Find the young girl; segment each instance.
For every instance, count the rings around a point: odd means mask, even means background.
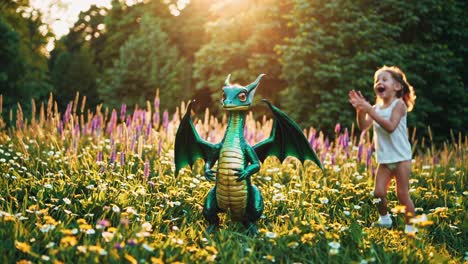
[[[411,147],[408,139],[407,128],[407,112],[412,110],[416,98],[413,88],[407,81],[405,74],[397,67],[394,66],[390,67],[384,66],[375,72],[374,77],[374,90],[377,96],[376,105],[369,104],[359,91],[357,92],[353,90],[349,92],[349,101],[356,110],[358,127],[362,130],[366,130],[373,124],[374,136],[374,141],[378,166],[375,179],[374,196],[381,199],[377,206],[380,216],[375,225],[388,228],[392,227],[392,220],[387,210],[387,202],[386,195],[392,176],[396,177],[397,196],[400,203],[406,207],[405,220],[406,224],[404,233],[417,232],[417,229],[411,225],[410,219],[414,214],[414,205],[409,194],[409,178],[411,170]]]

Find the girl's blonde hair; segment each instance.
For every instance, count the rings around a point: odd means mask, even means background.
[[[408,83],[410,82],[408,82],[405,74],[401,69],[396,66],[385,66],[384,64],[384,66],[380,68],[375,72],[374,76],[376,76],[383,71],[389,72],[393,79],[402,85],[402,89],[398,91],[396,95],[398,98],[402,98],[406,105],[408,113],[409,112],[413,109],[415,103],[416,97],[413,86]]]

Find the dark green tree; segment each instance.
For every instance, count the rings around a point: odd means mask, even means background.
[[[8,113],[10,109],[14,109],[17,103],[21,104],[23,109],[26,114],[30,114],[31,99],[41,100],[45,98],[52,89],[49,80],[45,46],[51,35],[47,25],[42,22],[41,13],[37,10],[30,8],[28,1],[8,1],[0,3],[0,24],[1,30],[0,53],[2,57],[0,79],[1,84],[0,91],[4,99],[4,111]]]
[[[331,132],[337,122],[348,125],[354,121],[354,111],[347,101],[347,92],[351,89],[362,90],[369,100],[375,101],[372,86],[374,70],[383,65],[397,65],[405,71],[418,96],[414,112],[409,115],[409,126],[417,126],[422,132],[430,124],[436,135],[447,136],[450,128],[456,131],[465,130],[466,117],[460,117],[466,105],[466,98],[463,81],[466,77],[466,46],[459,43],[468,43],[466,23],[461,12],[467,8],[463,1],[441,1],[437,0],[415,1],[402,1],[390,0],[377,2],[340,0],[320,1],[294,0],[294,8],[289,16],[289,23],[295,35],[279,48],[283,68],[282,76],[288,83],[288,88],[283,91],[285,108],[296,119],[307,125],[312,125]]]
[[[25,67],[23,58],[21,56],[19,48],[20,44],[20,36],[6,21],[0,14],[0,61],[2,62],[0,65],[0,94],[3,94],[5,109],[8,109],[18,101],[18,85]]]
[[[69,34],[56,41],[56,47],[51,53],[49,64],[51,72],[51,76],[54,87],[54,93],[58,99],[59,107],[63,110],[70,100],[74,99],[76,93],[87,97],[87,106],[92,107],[99,103],[99,99],[97,95],[97,90],[96,79],[103,63],[98,56],[104,48],[105,36],[105,32],[104,18],[108,11],[106,8],[99,7],[92,5],[88,11],[79,13],[79,19],[70,30]]]
[[[163,32],[161,26],[161,21],[157,18],[149,16],[143,16],[140,23],[140,27],[137,32],[128,39],[120,49],[119,58],[114,62],[114,66],[106,70],[104,74],[104,78],[99,80],[99,94],[105,103],[112,107],[117,107],[123,102],[130,105],[139,104],[140,106],[144,105],[146,100],[153,98],[157,88],[160,88],[161,102],[161,107],[173,110],[183,100],[187,99],[188,95],[181,83],[184,83],[184,78],[187,78],[185,67],[186,63],[185,59],[180,56],[178,49],[170,44],[167,33]]]
[[[208,89],[214,102],[219,102],[221,95],[221,88],[228,74],[232,73],[232,81],[244,84],[251,82],[261,73],[266,73],[258,93],[276,103],[278,91],[284,88],[285,84],[279,77],[281,70],[277,55],[274,49],[287,35],[283,14],[290,8],[289,1],[276,1],[264,0],[262,1],[242,1],[215,3],[210,7],[212,21],[206,24],[206,30],[209,36],[208,42],[204,44],[196,54],[194,68],[194,76],[197,81],[196,89]],[[214,105],[219,107],[218,103]]]

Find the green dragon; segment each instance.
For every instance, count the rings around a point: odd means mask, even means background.
[[[190,116],[192,103],[190,103],[176,133],[175,146],[175,172],[177,176],[181,168],[187,165],[192,166],[199,157],[205,161],[204,172],[207,180],[216,181],[215,186],[210,190],[204,203],[203,214],[209,223],[208,232],[212,232],[220,224],[218,213],[230,211],[233,220],[242,222],[246,226],[248,233],[253,234],[259,233],[255,224],[262,214],[264,209],[264,203],[260,191],[251,181],[251,176],[259,171],[261,162],[271,155],[278,157],[281,162],[288,156],[297,157],[302,163],[306,160],[312,160],[322,169],[320,161],[299,126],[284,113],[265,99],[263,100],[273,112],[274,118],[274,123],[269,137],[252,147],[247,142],[244,137],[245,116],[253,101],[254,94],[259,83],[264,74],[260,74],[254,82],[244,87],[236,84],[230,84],[230,74],[226,80],[223,89],[223,108],[229,112],[229,120],[223,140],[217,144],[210,143],[201,138],[194,127]],[[213,165],[218,162],[217,171],[212,170]]]

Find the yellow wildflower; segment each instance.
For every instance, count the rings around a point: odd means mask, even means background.
[[[77,250],[82,253],[86,253],[87,251],[87,250],[86,246],[80,245],[81,246],[77,246]]]
[[[268,255],[264,256],[264,259],[269,260],[267,261],[275,262],[275,257],[271,255]]]
[[[28,244],[24,242],[15,241],[15,247],[19,250],[25,253],[29,253],[31,250],[31,246]]]
[[[124,258],[129,262],[132,264],[136,264],[138,263],[136,259],[130,255],[129,254],[125,254]]]
[[[218,254],[218,252],[216,248],[212,246],[206,246],[205,249],[213,254]]]
[[[164,264],[164,260],[163,262],[162,258],[159,258],[151,257],[151,263],[154,264]]]
[[[77,223],[81,225],[82,224],[87,224],[87,221],[85,219],[81,218],[77,220]]]
[[[10,221],[15,222],[16,218],[14,216],[10,215],[5,215],[3,218],[4,221],[6,222]]]
[[[53,226],[57,225],[57,221],[52,217],[47,215],[43,217],[45,218],[44,219],[46,223],[46,224],[55,225]]]
[[[77,240],[76,237],[72,236],[66,236],[61,239],[60,244],[63,246],[75,246],[77,244]]]
[[[295,226],[296,227],[294,227],[289,231],[289,235],[295,234],[299,234],[303,231],[302,230]]]
[[[304,234],[301,238],[301,242],[304,243],[310,242],[314,239],[315,235],[312,233],[306,233],[308,234]]]
[[[295,241],[291,241],[293,242],[290,242],[286,245],[290,248],[294,248],[293,249],[299,246],[299,243]]]
[[[192,245],[191,246],[187,246],[186,248],[188,252],[192,253],[198,251],[198,248],[196,246]]]
[[[80,230],[88,230],[92,229],[92,226],[88,224],[82,224],[80,225],[79,226]]]
[[[406,206],[402,205],[399,205],[391,209],[392,212],[396,214],[401,213],[403,213],[403,215],[406,211]]]
[[[35,211],[38,207],[38,205],[31,205],[28,209],[28,210],[33,211]]]
[[[73,235],[73,231],[69,229],[64,229],[60,230],[62,232],[62,234],[67,235]]]

